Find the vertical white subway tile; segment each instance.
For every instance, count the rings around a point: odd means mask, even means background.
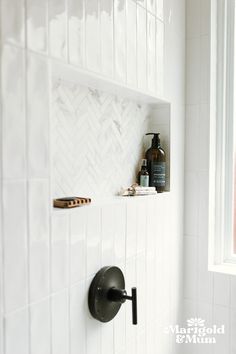
[[[101,219],[101,226],[102,234],[101,232],[102,237],[101,244],[102,249],[101,250],[101,258],[102,266],[106,266],[111,265],[114,263],[114,241],[115,221],[114,214],[113,205],[108,205],[103,207],[102,206],[101,214],[102,212]]]
[[[49,51],[51,56],[62,60],[66,60],[67,52],[67,19],[66,4],[66,0],[50,0],[48,4],[49,8],[48,10],[49,16]]]
[[[193,236],[197,236],[198,234],[198,221],[199,197],[198,186],[199,186],[197,173],[191,172],[187,172],[185,178],[186,193],[185,194],[185,231],[186,235]]]
[[[101,56],[100,33],[100,20],[99,15],[98,0],[85,0],[86,18],[86,40],[85,44],[86,48],[86,65],[88,69],[96,72],[100,72],[101,68]]]
[[[201,35],[209,35],[210,33],[210,29],[211,19],[210,21],[211,15],[211,1],[209,0],[201,0],[201,17],[200,21],[201,29]]]
[[[125,261],[126,247],[126,207],[124,203],[117,205],[114,208],[114,216],[115,220],[117,220],[116,226],[114,232],[114,251],[115,255],[114,256],[114,260],[116,264],[124,263]]]
[[[85,65],[85,5],[84,0],[76,1],[78,0],[67,0],[68,12],[68,21],[69,41],[68,45],[69,49],[69,59],[70,63],[77,65],[81,67]]]
[[[186,104],[195,104],[199,103],[201,94],[201,89],[200,85],[201,79],[201,74],[200,70],[201,64],[201,42],[199,37],[198,37],[187,40],[186,45]]]
[[[3,285],[4,281],[4,263],[3,259],[4,253],[4,241],[3,222],[3,192],[2,194],[3,189],[3,185],[1,182],[0,187],[0,197],[1,201],[0,206],[0,216],[1,214],[0,221],[0,265],[1,263],[0,270],[0,338],[3,338],[3,322],[4,304],[4,289]],[[1,340],[0,349],[0,353],[2,354],[3,350],[3,343]],[[0,117],[0,121],[1,123],[1,119]]]
[[[126,18],[127,22],[126,26],[127,26],[126,30],[127,36],[127,84],[132,86],[135,87],[137,86],[137,7],[136,3],[132,0],[127,0],[126,5],[127,3],[127,7]]]
[[[147,306],[146,297],[146,259],[144,251],[143,253],[138,254],[136,261],[136,266],[137,278],[136,283],[138,294],[137,298],[138,304],[138,321],[139,325],[138,332],[139,333],[145,330],[146,310]],[[157,284],[158,287],[161,284]]]
[[[217,305],[229,307],[230,303],[229,304],[230,298],[230,276],[228,275],[218,273],[214,273],[214,304]]]
[[[128,260],[126,260],[125,279],[125,286],[128,294],[130,295],[131,293],[131,289],[132,287],[136,287],[136,259],[137,258],[133,257]],[[125,305],[126,317],[126,344],[127,346],[127,342],[132,340],[136,337],[137,327],[132,324],[132,305],[130,301],[127,301]]]
[[[4,249],[4,279],[5,301],[5,311],[8,312],[15,310],[26,305],[28,297],[27,296],[28,289],[27,274],[28,274],[27,267],[27,226],[26,222],[27,218],[26,195],[26,183],[22,181],[3,182],[3,223],[4,241],[3,245]]]
[[[135,255],[137,251],[137,214],[136,203],[130,200],[127,204],[127,216],[126,235],[126,258],[129,258]]]
[[[30,265],[30,301],[36,301],[48,295],[49,291],[49,219],[49,197],[48,180],[31,180],[29,183],[29,219]]]
[[[26,174],[25,133],[25,107],[24,103],[25,99],[25,73],[24,64],[25,58],[23,50],[10,46],[5,45],[2,50],[2,126],[3,132],[2,136],[3,156],[3,178],[24,178]]]
[[[87,249],[86,253],[87,257],[87,276],[95,274],[100,269],[101,263],[101,211],[99,207],[92,207],[90,210],[89,221],[87,225]]]
[[[111,321],[104,326],[102,326],[101,331],[101,353],[104,354],[111,354],[114,352],[114,348],[113,344],[114,340],[114,323],[115,322]]]
[[[69,216],[65,215],[53,215],[51,219],[51,224],[52,222],[51,229],[51,283],[52,291],[55,292],[62,289],[68,285],[69,275],[69,261],[68,257],[69,247]]]
[[[199,132],[199,128],[200,110],[198,105],[188,105],[186,108],[185,132],[186,139],[185,140],[185,157],[186,169],[193,171],[198,171],[200,166],[199,163],[200,163],[200,159],[204,158],[201,154],[199,157],[199,144],[200,146],[199,141],[200,137]]]
[[[202,36],[200,40],[200,52],[201,54],[200,59],[201,67],[200,78],[201,82],[200,99],[201,103],[205,103],[209,104],[210,102],[210,36]]]
[[[27,40],[28,48],[34,51],[47,54],[48,45],[47,30],[48,32],[47,19],[47,0],[41,0],[40,2],[37,0],[27,0]]]
[[[72,284],[76,282],[85,278],[86,272],[86,225],[88,221],[87,216],[87,209],[82,209],[77,212],[71,215],[70,233],[70,280]]]
[[[230,317],[230,329],[231,333],[230,340],[230,354],[234,354],[236,351],[236,346],[235,335],[234,335],[236,332],[236,312],[235,310],[231,310]]]
[[[208,271],[208,254],[207,239],[207,235],[204,237],[199,237],[198,240],[198,300],[209,304],[212,303],[213,297],[213,273]]]
[[[156,11],[156,0],[147,0],[147,10],[151,13],[155,15]]]
[[[144,201],[140,201],[142,202],[137,203],[137,253],[145,251],[146,246],[147,228],[147,205]]]
[[[86,327],[86,333],[89,335],[86,335],[86,352],[88,353],[92,353],[103,354],[101,351],[101,330],[102,326],[101,322],[97,321],[92,317],[88,311],[87,310]],[[92,280],[93,279],[89,279],[86,283],[86,288],[89,289],[90,284]]]
[[[28,54],[27,83],[27,104],[28,126],[28,140],[29,178],[43,178],[49,176],[49,98],[48,75],[48,69],[47,60],[34,54]]]
[[[50,354],[50,343],[51,339],[50,324],[50,302],[48,297],[47,299],[39,303],[30,306],[30,337],[31,349],[32,353],[37,354]]]
[[[52,354],[69,354],[69,310],[68,293],[66,289],[65,291],[55,294],[52,298],[52,303],[51,301],[52,309]]]
[[[200,110],[199,121],[199,138],[202,144],[198,144],[199,150],[199,171],[208,171],[209,167],[209,146],[210,118],[209,120],[210,114],[210,105],[208,104],[201,104],[199,110]]]
[[[211,303],[209,304],[208,304],[204,302],[198,302],[197,305],[197,311],[198,317],[199,317],[205,320],[205,323],[207,327],[209,327],[213,326],[213,307]]]
[[[114,319],[114,352],[115,354],[122,353],[126,348],[125,343],[126,345],[126,309],[123,305]]]
[[[199,207],[199,214],[198,212],[199,218],[199,223],[198,221],[199,226],[198,228],[199,236],[203,238],[206,242],[208,234],[208,212],[209,192],[209,175],[207,171],[202,171],[198,173],[199,177],[200,184],[199,189],[199,200],[201,200],[201,207]]]
[[[4,327],[3,322],[3,317],[1,312],[0,314],[0,339],[1,337],[0,346],[0,354],[4,354],[4,336],[3,325]]]
[[[187,38],[190,38],[200,36],[201,30],[200,24],[201,22],[201,5],[199,1],[200,0],[187,0],[186,3],[186,28]]]
[[[85,354],[86,352],[86,317],[87,311],[86,313],[87,305],[87,290],[85,280],[76,285],[72,287],[70,291],[70,340],[71,354],[78,354],[76,353]]]
[[[29,334],[28,313],[28,309],[27,308],[17,311],[10,315],[5,318],[5,354],[29,354]]]
[[[155,346],[155,328],[152,322],[147,322],[146,333],[146,350],[147,354],[152,354],[153,350],[153,349]]]
[[[197,280],[197,251],[196,253],[197,247],[197,238],[195,237],[185,237],[184,240],[185,245],[184,270],[184,296],[186,299],[190,299],[192,300],[197,298],[197,291],[198,287]]]
[[[156,16],[161,19],[163,20],[164,14],[164,0],[156,0]]]
[[[213,348],[213,353],[216,354],[225,353],[229,353],[230,347],[230,340],[229,342],[230,334],[230,327],[229,329],[230,323],[230,313],[228,308],[220,306],[214,306],[213,311],[213,322],[217,327],[221,327],[223,324],[225,327],[225,332],[223,335],[217,334],[219,335],[215,335],[217,346],[216,344]]]
[[[183,321],[183,326],[185,326],[188,319],[197,317],[197,303],[196,301],[188,300],[184,300],[183,303],[183,313],[182,317]]]
[[[156,75],[156,39],[155,35],[156,31],[155,24],[155,17],[149,13],[147,15],[147,73],[148,87],[149,91],[153,92],[155,91]]]
[[[146,252],[151,254],[154,255],[155,253],[155,248],[156,238],[158,233],[158,229],[156,227],[156,221],[157,209],[156,209],[154,201],[151,199],[150,198],[147,202],[146,212],[147,214],[147,220],[146,233],[147,231],[146,238]]]
[[[126,346],[126,351],[129,353],[134,354],[138,353],[136,351],[136,335],[132,336],[132,337],[127,339]],[[134,325],[135,329],[137,328]]]
[[[145,54],[147,51],[147,16],[146,11],[143,7],[137,6],[137,66],[138,86],[139,88],[144,90],[146,87],[147,81],[147,59]]]
[[[26,45],[25,44],[25,10],[24,6],[25,2],[24,0],[16,0],[12,1],[6,0],[2,0],[1,21],[1,32],[3,41],[22,46]]]
[[[146,349],[146,337],[145,332],[143,332],[137,336],[137,354],[141,354],[145,353]],[[160,342],[156,348],[158,351],[159,344],[160,344]]]
[[[163,94],[164,76],[164,49],[165,51],[164,44],[165,46],[164,37],[164,23],[160,21],[157,18],[156,23],[156,93],[161,96]]]
[[[114,77],[113,76],[113,1],[107,0],[100,0],[100,12],[101,34],[101,69],[102,73],[110,78]]]
[[[124,83],[126,82],[127,72],[127,66],[126,39],[126,0],[114,0],[114,42],[115,40],[114,47],[115,55],[114,59],[115,63],[115,79]]]
[[[155,281],[153,281],[155,278],[155,254],[151,253],[147,253],[146,256],[146,298],[147,304],[150,304],[153,297],[153,294],[155,294],[155,285],[156,287]],[[152,305],[154,306],[147,306],[146,309],[146,320],[148,324],[153,323],[153,322],[155,318],[155,306],[157,305],[156,303]],[[165,300],[169,299],[167,297]]]
[[[231,276],[230,279],[230,306],[232,309],[236,310],[236,280],[235,276]]]
[[[137,5],[139,5],[145,8],[146,10],[146,6],[147,0],[136,0]]]

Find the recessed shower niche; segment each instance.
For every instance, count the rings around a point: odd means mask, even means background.
[[[145,137],[146,132],[160,132],[162,145],[166,152],[167,160],[167,176],[166,191],[170,191],[170,104],[151,95],[134,90],[90,74],[82,73],[77,70],[59,65],[53,65],[52,74],[52,92],[51,96],[52,102],[51,114],[52,174],[52,190],[53,198],[69,196],[77,196],[90,197],[96,200],[109,198],[118,195],[122,188],[127,188],[136,181],[137,173],[140,167],[140,161],[144,156],[146,150],[151,143],[150,137]]]

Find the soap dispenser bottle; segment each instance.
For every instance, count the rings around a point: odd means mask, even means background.
[[[165,190],[166,180],[166,156],[165,152],[161,146],[160,141],[160,133],[149,133],[145,135],[153,135],[152,144],[152,146],[147,150],[146,155],[147,162],[148,166],[149,178],[149,185],[156,188],[157,192],[162,192]]]

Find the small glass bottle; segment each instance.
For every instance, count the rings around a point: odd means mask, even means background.
[[[142,165],[139,175],[139,182],[140,186],[145,187],[149,187],[149,174],[147,168],[147,161],[146,159],[142,159],[142,162],[141,167]]]

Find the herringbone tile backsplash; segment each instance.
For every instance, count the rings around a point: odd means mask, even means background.
[[[72,83],[63,81],[55,80],[53,84],[52,134],[53,160],[53,181],[52,185],[54,197],[77,195],[77,196],[108,197],[115,195],[120,191],[122,187],[126,187],[135,182],[136,175],[139,168],[139,162],[144,152],[144,136],[148,128],[148,106],[140,105],[135,102]]]

